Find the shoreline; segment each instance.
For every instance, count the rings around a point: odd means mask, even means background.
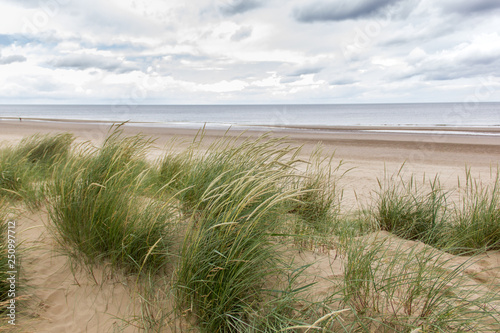
[[[396,125],[331,125],[326,126],[318,125],[274,125],[258,124],[204,123],[172,122],[123,121],[80,119],[49,118],[31,117],[18,117],[0,116],[0,122],[7,121],[19,122],[26,121],[36,122],[86,124],[105,124],[109,125],[122,123],[133,126],[155,127],[176,128],[190,129],[205,125],[209,127],[230,127],[238,129],[259,130],[265,129],[272,130],[291,130],[314,131],[336,132],[369,131],[408,132],[416,133],[423,132],[456,132],[479,133],[489,133],[493,135],[500,135],[500,125],[484,126],[443,125],[445,124],[427,126],[406,124]]]
[[[247,137],[257,136],[267,133],[276,137],[286,137],[290,140],[304,145],[304,153],[311,152],[316,144],[322,143],[325,153],[335,153],[336,157],[346,160],[380,161],[401,163],[408,161],[415,163],[426,163],[452,165],[469,165],[494,166],[500,163],[500,141],[497,135],[484,135],[484,130],[471,127],[460,127],[464,131],[477,134],[456,134],[457,127],[448,133],[441,128],[435,132],[427,127],[420,127],[408,132],[406,128],[369,127],[348,126],[342,127],[310,127],[304,126],[272,127],[231,126],[216,128],[208,126],[205,130],[205,139],[212,140],[223,135]],[[71,132],[81,141],[91,141],[97,145],[104,140],[113,122],[79,121],[70,120],[42,121],[24,119],[20,121],[0,119],[0,141],[19,141],[24,137],[39,133],[50,133]],[[161,146],[167,144],[174,138],[189,141],[204,127],[160,126],[153,126],[149,123],[126,123],[123,127],[124,133],[128,135],[142,134],[156,139],[156,145]]]

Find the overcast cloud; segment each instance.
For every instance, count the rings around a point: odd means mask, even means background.
[[[295,15],[298,21],[303,22],[330,21],[338,21],[352,19],[356,19],[378,15],[382,13],[387,13],[390,6],[402,1],[403,0],[379,0],[375,1],[371,0],[339,0],[337,1],[325,1],[317,2],[304,6],[296,8]]]
[[[0,65],[4,65],[9,64],[16,62],[22,62],[26,61],[26,58],[24,56],[20,55],[10,55],[6,57],[2,57],[0,54]]]
[[[188,1],[140,0],[35,0],[3,0],[0,8],[0,103],[151,103],[155,104],[250,103],[361,103],[396,102],[460,102],[482,90],[479,101],[500,101],[500,1],[494,0],[195,0]]]

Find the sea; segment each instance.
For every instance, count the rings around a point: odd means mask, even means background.
[[[34,118],[40,121],[47,121],[56,119],[104,122],[127,122],[153,126],[196,127],[205,126],[214,128],[231,126],[296,127],[304,128],[349,126],[388,127],[428,127],[463,127],[500,128],[500,103],[474,103],[423,103],[401,104],[328,104],[216,105],[23,105],[0,105],[0,119]]]

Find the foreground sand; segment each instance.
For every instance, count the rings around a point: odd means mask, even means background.
[[[487,181],[493,177],[500,160],[500,137],[432,134],[421,134],[369,132],[356,128],[345,129],[298,130],[282,129],[272,134],[278,136],[287,136],[298,144],[304,144],[301,157],[305,160],[318,142],[323,143],[324,153],[335,153],[335,162],[344,161],[343,171],[349,170],[341,180],[344,191],[344,209],[356,209],[358,204],[368,204],[371,195],[377,187],[377,178],[384,178],[384,172],[393,173],[405,162],[406,173],[421,177],[432,177],[439,173],[443,187],[451,189],[457,186],[457,178],[463,179],[466,167],[471,167],[474,177]],[[21,325],[22,331],[35,332],[104,332],[121,331],[122,321],[140,310],[140,300],[133,297],[133,281],[117,281],[110,277],[102,284],[102,274],[98,271],[94,272],[95,282],[87,273],[77,272],[74,276],[66,257],[56,254],[54,243],[47,230],[46,214],[42,212],[34,215],[23,215],[19,219],[20,238],[24,239],[26,247],[31,249],[27,251],[23,263],[29,298]],[[25,121],[20,122],[0,120],[0,141],[14,143],[29,135],[36,133],[72,132],[82,141],[90,140],[99,145],[108,133],[109,124]],[[191,141],[197,131],[188,129],[150,127],[138,125],[125,126],[125,133],[130,134],[140,133],[157,138],[158,151],[151,152],[151,159],[161,155],[161,148],[174,137],[187,141]],[[291,253],[307,263],[316,262],[310,269],[311,276],[334,278],[342,275],[340,260],[331,260],[335,255],[334,251]],[[477,284],[500,281],[500,256],[496,253],[487,253],[468,269],[472,273],[484,272],[474,277],[472,282]],[[207,142],[223,135],[225,131],[211,130],[205,134]],[[316,288],[316,295],[327,294],[331,286],[319,283]],[[400,240],[387,233],[381,233],[380,237],[388,237],[409,247],[414,243]],[[243,136],[260,135],[262,131],[247,131]],[[137,331],[132,325],[123,330],[129,332]],[[465,258],[455,258],[453,262],[460,264]],[[231,131],[230,135],[238,135],[240,131]]]

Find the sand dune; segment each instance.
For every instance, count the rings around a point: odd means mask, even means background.
[[[377,178],[384,178],[384,172],[393,173],[406,161],[406,172],[418,178],[429,177],[439,174],[443,187],[451,189],[457,187],[457,179],[465,177],[465,167],[471,167],[474,177],[487,181],[493,179],[500,160],[500,141],[497,137],[373,132],[367,132],[356,128],[342,131],[306,131],[285,129],[272,134],[278,136],[287,135],[290,139],[305,145],[301,155],[306,159],[317,142],[323,143],[325,153],[335,153],[335,162],[343,161],[342,171],[348,171],[340,181],[344,190],[344,208],[357,209],[360,202],[368,206],[373,192],[377,187]],[[24,213],[17,218],[21,238],[26,251],[23,261],[23,276],[29,288],[26,292],[30,298],[25,303],[20,326],[23,332],[134,332],[138,329],[127,325],[121,320],[141,313],[141,302],[134,293],[134,280],[118,273],[114,276],[97,268],[93,273],[94,279],[86,272],[71,270],[71,261],[64,255],[57,253],[57,246],[47,229],[49,223],[43,210],[35,214]],[[0,141],[7,143],[16,143],[24,137],[36,133],[73,132],[82,141],[90,140],[98,145],[104,140],[110,126],[105,124],[24,121],[20,122],[2,120],[0,124]],[[318,282],[313,293],[318,298],[331,292],[332,284],[344,273],[342,269],[342,256],[334,249],[330,248],[323,251],[290,250],[292,255],[305,264],[313,263],[306,273],[311,280]],[[483,288],[497,288],[500,281],[500,253],[489,252],[477,258],[465,270],[471,285]],[[188,129],[148,127],[124,126],[127,134],[142,133],[156,138],[160,150],[152,158],[161,154],[161,147],[174,137],[190,141],[197,131]],[[375,237],[388,240],[384,245],[387,251],[426,245],[404,240],[385,232],[363,236],[366,243]],[[443,253],[442,258],[448,260],[446,265],[451,269],[468,259]],[[225,131],[207,131],[205,137],[209,141],[221,136]],[[259,135],[260,131],[247,131],[244,136]]]

